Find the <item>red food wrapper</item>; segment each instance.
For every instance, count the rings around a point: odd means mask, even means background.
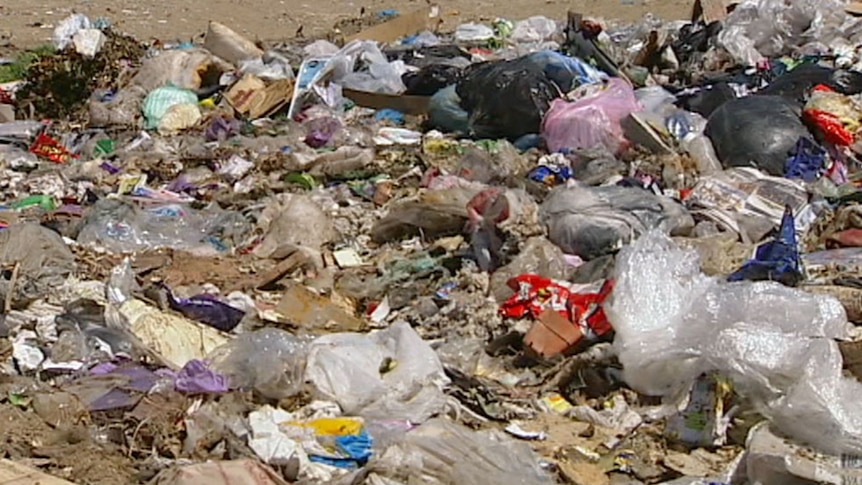
[[[4,89],[0,88],[0,104],[14,104],[14,101],[12,95]]]
[[[516,293],[502,304],[500,311],[505,317],[522,318],[528,315],[537,319],[545,310],[553,310],[580,328],[583,334],[589,339],[595,339],[612,331],[612,327],[605,314],[603,304],[611,294],[614,286],[614,280],[606,280],[597,293],[573,293],[568,285],[535,274],[525,274],[509,279],[508,284]]]
[[[65,147],[56,140],[43,133],[38,135],[30,149],[30,152],[38,156],[45,158],[54,162],[64,164],[70,162],[72,158],[77,158],[77,156],[72,155]]]
[[[853,144],[855,140],[855,135],[848,130],[837,116],[827,112],[819,110],[806,110],[803,114],[808,121],[816,125],[823,134],[825,139],[830,143],[841,146],[848,146]]]

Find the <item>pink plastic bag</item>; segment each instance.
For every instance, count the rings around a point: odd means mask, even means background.
[[[618,152],[625,141],[620,122],[630,114],[641,109],[631,85],[625,80],[618,78],[611,78],[604,86],[596,85],[583,86],[572,94],[576,95],[580,94],[584,96],[573,102],[562,99],[554,100],[542,123],[542,135],[550,152],[556,152],[567,149],[571,150],[592,148],[600,144],[613,153]]]

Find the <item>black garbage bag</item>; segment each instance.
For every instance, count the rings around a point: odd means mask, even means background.
[[[432,46],[416,48],[409,46],[401,46],[393,48],[388,48],[384,50],[384,54],[389,62],[401,60],[407,64],[418,67],[423,67],[433,64],[464,65],[469,64],[472,55],[467,51],[455,45],[441,45],[437,46]]]
[[[695,53],[702,52],[706,52],[710,46],[711,40],[717,37],[723,27],[721,22],[713,22],[709,24],[702,22],[686,24],[681,28],[676,39],[670,42],[670,46],[681,64],[685,64],[692,58]]]
[[[717,109],[726,102],[736,98],[734,91],[727,82],[719,82],[712,85],[705,86],[693,94],[681,94],[677,96],[678,100],[676,104],[680,107],[688,111],[695,112],[707,118]]]
[[[435,64],[423,68],[416,72],[408,72],[402,75],[402,80],[407,88],[405,94],[411,95],[432,96],[446,87],[457,83],[461,77],[462,69],[458,67],[447,65]]]
[[[723,104],[709,118],[704,132],[712,141],[719,159],[724,167],[755,167],[774,176],[783,176],[786,161],[801,137],[808,137],[810,134],[801,120],[801,109],[794,102],[783,97],[760,95],[732,100]]]
[[[470,114],[469,124],[470,134],[475,137],[496,139],[503,138],[513,140],[525,135],[539,132],[542,120],[549,107],[552,100],[561,96],[560,88],[548,78],[543,70],[526,58],[507,61],[487,62],[473,65],[465,70],[461,81],[456,88],[457,93],[461,100],[461,107]]]
[[[800,103],[804,103],[805,97],[813,87],[819,84],[824,84],[843,94],[852,95],[862,92],[862,73],[852,71],[838,70],[815,64],[807,63],[799,66],[777,77],[765,88],[759,91],[759,95],[782,96]]]

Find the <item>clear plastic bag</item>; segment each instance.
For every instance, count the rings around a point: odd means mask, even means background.
[[[142,249],[168,247],[187,250],[204,248],[213,251],[224,250],[226,246],[236,245],[251,228],[249,222],[240,215],[228,212],[206,211],[198,211],[178,205],[163,205],[141,209],[120,200],[112,199],[102,199],[93,206],[84,217],[81,229],[77,239],[79,243],[94,246],[100,246],[117,253],[132,252]]]
[[[534,16],[516,23],[510,37],[513,42],[527,44],[535,44],[552,38],[557,32],[558,28],[555,21],[543,16]]]
[[[265,398],[278,400],[293,396],[302,391],[304,370],[308,348],[308,342],[285,331],[273,328],[266,328],[252,332],[242,334],[227,344],[215,350],[206,357],[214,370],[228,377],[232,388],[253,390]]]
[[[437,418],[406,434],[402,442],[391,447],[377,460],[369,464],[370,473],[406,483],[421,483],[431,485],[456,484],[533,485],[548,485],[555,483],[542,468],[538,458],[528,444],[520,442],[494,431],[474,431],[445,419]]]
[[[738,63],[753,66],[767,58],[789,54],[792,49],[815,40],[828,44],[832,39],[841,34],[841,28],[846,18],[843,9],[843,2],[836,0],[748,0],[738,5],[725,21],[725,27],[718,36],[718,43],[728,51]]]
[[[553,101],[542,123],[542,135],[550,151],[555,152],[566,150],[588,149],[600,145],[616,153],[624,143],[623,131],[620,122],[631,113],[639,110],[640,106],[631,87],[626,81],[619,78],[614,78],[609,81],[604,89],[597,89],[596,85],[585,86],[579,94],[584,93],[583,97],[574,102],[558,99]]]
[[[687,389],[701,373],[716,371],[731,377],[737,390],[755,403],[761,413],[770,418],[781,431],[792,437],[831,453],[862,452],[862,414],[857,406],[862,394],[862,383],[842,377],[842,357],[834,340],[847,338],[850,326],[841,303],[831,297],[811,294],[772,282],[723,283],[702,275],[695,251],[682,250],[664,235],[654,231],[622,251],[617,262],[617,283],[607,313],[616,331],[615,346],[628,384],[638,391],[653,395],[673,395]]]

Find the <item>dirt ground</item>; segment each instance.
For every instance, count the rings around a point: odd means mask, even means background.
[[[265,41],[276,41],[293,37],[301,25],[306,36],[321,35],[340,19],[359,15],[362,8],[372,11],[394,8],[404,12],[419,8],[423,2],[415,0],[330,0],[321,4],[307,0],[139,0],[132,2],[124,0],[17,0],[0,3],[0,45],[28,48],[50,41],[54,25],[72,12],[84,13],[92,18],[106,17],[120,29],[142,40],[156,38],[164,41],[188,40],[204,33],[208,20],[217,20],[250,37]],[[469,20],[502,17],[517,20],[533,15],[543,15],[553,18],[563,18],[567,10],[573,9],[591,16],[635,20],[650,12],[664,19],[684,18],[689,14],[693,0],[440,0],[441,12],[450,27]]]

